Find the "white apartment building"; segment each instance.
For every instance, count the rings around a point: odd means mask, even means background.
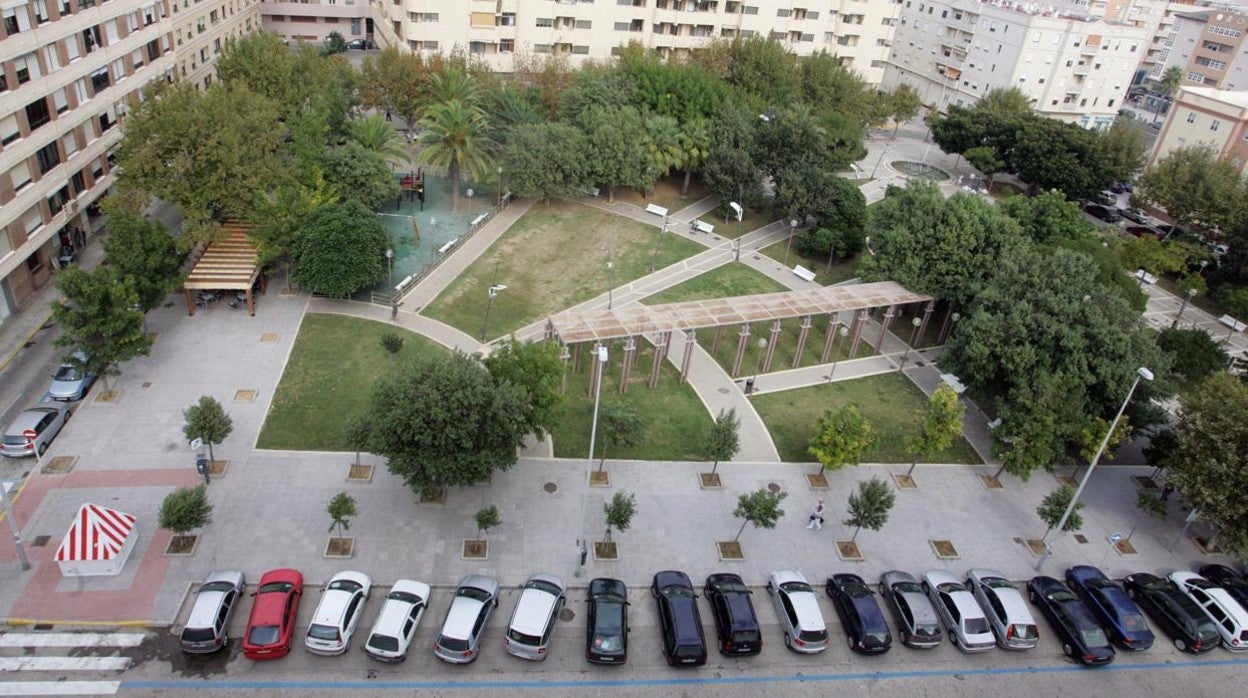
[[[924,102],[943,110],[950,104],[970,106],[991,89],[1017,87],[1031,97],[1038,113],[1091,128],[1105,128],[1113,122],[1153,31],[1149,29],[1083,15],[1072,16],[1040,7],[998,0],[904,0],[884,81],[886,90],[904,82],[918,90]]]
[[[260,26],[259,2],[247,0],[0,0],[3,25],[0,29],[0,322],[23,306],[33,291],[48,283],[63,251],[80,249],[90,232],[98,201],[115,182],[111,152],[122,136],[118,124],[139,100],[142,87],[154,80],[183,78],[203,85],[211,80],[213,63],[225,40]]]
[[[361,5],[349,5],[347,0],[311,0],[305,3],[263,1],[264,26],[287,39],[321,40],[334,30],[349,39],[369,33],[368,22],[373,26],[371,38],[380,46],[394,45],[425,53],[449,52],[457,46],[501,72],[512,71],[516,53],[567,55],[576,66],[589,59],[608,59],[620,46],[636,42],[669,56],[689,53],[715,40],[750,36],[775,37],[796,54],[807,55],[823,50],[836,55],[873,85],[880,84],[900,3],[895,0],[371,0],[366,17],[360,17]]]
[[[1234,163],[1241,172],[1248,172],[1248,91],[1221,90],[1207,87],[1186,86],[1178,89],[1174,97],[1174,103],[1155,143],[1148,163],[1150,167],[1176,149],[1198,145],[1205,145],[1213,148],[1218,157]]]

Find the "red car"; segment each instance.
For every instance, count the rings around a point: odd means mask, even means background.
[[[291,569],[278,569],[266,572],[260,580],[244,637],[243,650],[245,656],[253,660],[277,659],[286,656],[289,652],[302,592],[303,578],[299,571]]]

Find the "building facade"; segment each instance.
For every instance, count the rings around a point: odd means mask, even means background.
[[[904,0],[884,81],[886,90],[906,82],[919,92],[924,102],[942,110],[951,104],[971,106],[992,89],[1017,87],[1030,97],[1038,113],[1091,128],[1106,128],[1115,118],[1152,34],[1148,28],[1082,15],[1068,15],[1009,2],[978,2],[974,0]]]
[[[1248,90],[1248,42],[1244,39],[1248,31],[1248,12],[1216,8],[1209,8],[1177,13],[1175,23],[1167,40],[1167,51],[1164,59],[1154,73],[1154,77],[1160,77],[1165,70],[1173,66],[1181,67],[1184,76],[1182,84],[1228,90]]]
[[[259,2],[249,0],[0,0],[4,20],[0,37],[0,322],[22,306],[34,290],[49,282],[53,270],[84,245],[98,211],[98,200],[115,182],[111,153],[121,137],[120,121],[140,99],[142,87],[155,80],[187,79],[201,85],[211,82],[214,59],[226,40],[260,26]]]
[[[1197,145],[1207,145],[1213,148],[1220,157],[1235,163],[1241,172],[1248,173],[1248,91],[1219,90],[1207,87],[1188,86],[1180,88],[1175,94],[1174,103],[1154,145],[1149,161],[1150,166],[1178,148]]]

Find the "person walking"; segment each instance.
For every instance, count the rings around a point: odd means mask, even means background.
[[[819,498],[815,507],[812,513],[809,517],[808,530],[821,530],[824,520],[822,515],[824,507],[823,499]]]
[[[1163,502],[1167,502],[1174,492],[1176,487],[1170,483],[1166,483],[1162,489],[1160,499]]]

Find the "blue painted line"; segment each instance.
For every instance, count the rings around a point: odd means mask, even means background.
[[[122,689],[292,690],[440,690],[531,689],[652,687],[761,684],[772,683],[818,683],[942,677],[997,676],[1086,672],[1121,672],[1248,665],[1243,659],[1224,659],[1132,664],[1112,664],[1102,667],[1090,668],[1077,665],[986,669],[954,669],[781,676],[703,677],[683,677],[640,679],[602,679],[543,681],[411,681],[397,682],[375,681],[141,681],[122,681]]]

